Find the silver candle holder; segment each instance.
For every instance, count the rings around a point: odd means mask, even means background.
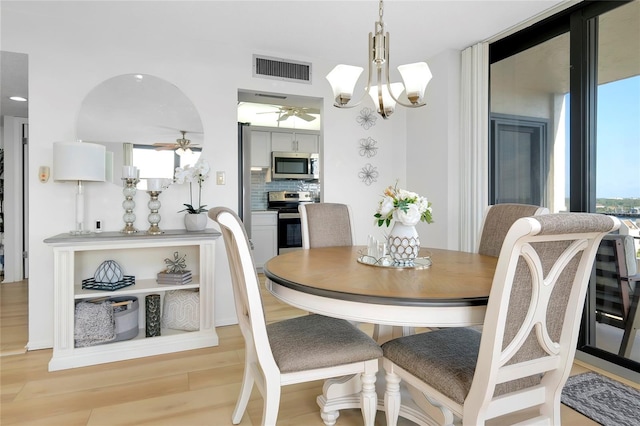
[[[161,204],[158,198],[161,191],[150,190],[152,191],[147,191],[150,197],[148,204],[150,210],[150,214],[148,215],[148,219],[150,226],[147,233],[151,235],[158,235],[163,233],[164,231],[161,230],[158,225],[161,220],[161,215],[160,217],[159,211]]]
[[[123,218],[126,226],[121,231],[122,233],[131,234],[139,231],[132,225],[136,221],[136,216],[134,212],[135,204],[134,197],[137,191],[136,186],[140,179],[136,178],[127,177],[122,179],[125,184],[123,191],[125,198],[122,204],[125,211]]]

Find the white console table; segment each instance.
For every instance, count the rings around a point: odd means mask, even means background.
[[[218,338],[214,325],[214,278],[215,244],[221,234],[216,231],[188,232],[184,230],[166,230],[160,235],[149,235],[143,232],[132,234],[109,232],[84,235],[61,234],[44,240],[46,244],[52,246],[54,254],[54,333],[53,356],[49,364],[49,371],[79,367],[218,345]],[[85,347],[74,347],[74,314],[76,301],[103,297],[136,296],[139,301],[138,335],[135,339]],[[164,295],[165,291],[198,288],[200,293],[200,326],[198,331],[161,330],[161,336],[145,338],[145,295],[154,293]],[[107,291],[82,289],[82,280],[93,277],[97,268],[104,260],[114,260],[122,267],[125,275],[134,275],[136,284],[114,291]],[[193,281],[184,285],[159,285],[156,281],[157,273],[165,269],[164,259],[173,257],[175,251],[182,255],[186,254],[187,269],[193,272]]]

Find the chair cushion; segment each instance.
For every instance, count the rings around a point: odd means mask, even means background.
[[[349,246],[353,244],[351,227],[348,207],[344,204],[332,203],[319,203],[315,204],[308,204],[305,206],[307,214],[309,231],[309,246],[315,248],[333,246]]]
[[[278,322],[267,325],[267,330],[269,341],[275,361],[282,373],[329,367],[356,362],[380,358],[382,354],[382,349],[372,338],[347,321],[319,315],[306,315],[304,316]]]
[[[468,393],[473,379],[478,355],[481,333],[471,328],[447,328],[399,338],[389,341],[382,345],[383,356],[453,400],[462,404]]]
[[[484,222],[478,251],[480,254],[498,257],[500,253],[504,240],[508,231],[515,221],[519,218],[533,216],[540,208],[540,206],[521,204],[498,204],[491,207],[488,212]]]

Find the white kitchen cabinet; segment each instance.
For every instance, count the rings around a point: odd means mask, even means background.
[[[271,164],[271,132],[259,130],[251,130],[251,167],[257,167],[268,168]]]
[[[251,240],[253,244],[253,251],[254,259],[257,270],[261,272],[264,265],[267,261],[278,254],[277,247],[277,212],[273,211],[261,211],[259,212],[252,212],[251,223]]]
[[[274,131],[271,135],[271,143],[272,151],[286,151],[317,153],[319,152],[319,134],[296,132],[294,131],[290,132]]]
[[[62,234],[43,240],[54,249],[54,308],[54,334],[53,355],[49,364],[49,371],[79,367],[218,345],[218,338],[214,325],[214,278],[215,244],[220,235],[217,231],[209,229],[201,232],[188,232],[184,230],[166,230],[160,235],[148,235],[143,232],[135,234],[125,234],[114,232],[86,235]],[[103,297],[117,297],[136,296],[139,302],[138,317],[138,335],[133,339],[86,347],[75,347],[74,338],[75,302]],[[145,338],[145,296],[149,294],[160,294],[163,298],[166,291],[173,290],[198,288],[200,295],[199,329],[195,331],[183,331],[171,329],[161,329],[161,336]],[[115,260],[121,267],[125,275],[135,276],[135,284],[115,291],[94,290],[82,289],[82,279],[93,278],[96,269],[104,260]],[[192,282],[184,285],[159,285],[156,281],[157,273],[165,269],[165,258],[173,259],[173,252],[186,255],[187,269],[193,272]]]

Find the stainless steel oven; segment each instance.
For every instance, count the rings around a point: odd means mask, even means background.
[[[279,254],[294,250],[300,249],[302,246],[301,227],[300,214],[291,212],[278,212],[278,250]]]
[[[278,253],[280,254],[294,250],[301,249],[302,245],[301,226],[300,215],[298,211],[298,204],[312,202],[312,199],[309,192],[272,191],[268,193],[268,209],[278,211]]]

